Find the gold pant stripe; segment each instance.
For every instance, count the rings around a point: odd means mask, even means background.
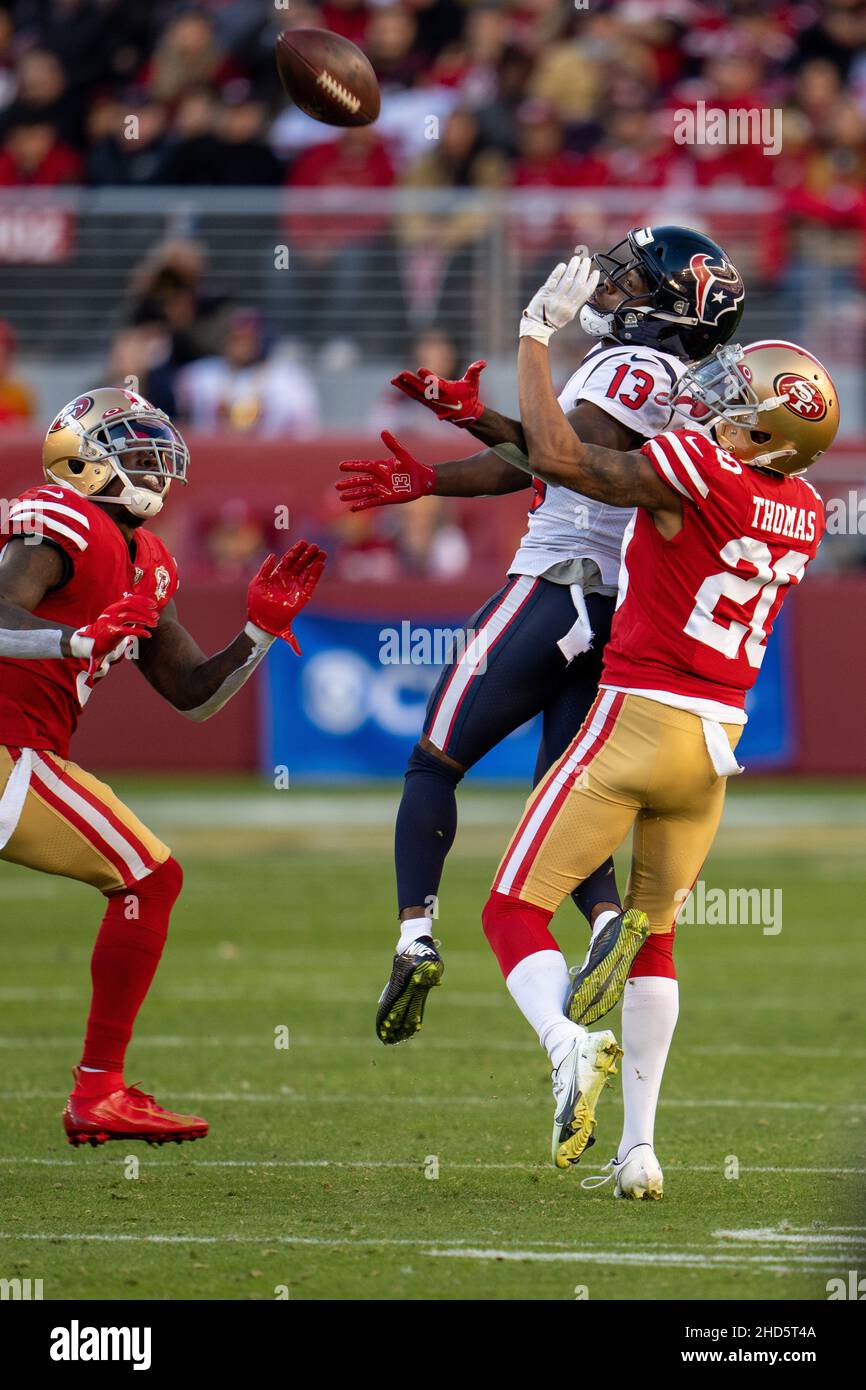
[[[33,753],[33,775],[17,827],[0,854],[0,859],[89,883],[106,893],[132,886],[170,856],[170,849],[147,829],[115,795],[112,789],[72,762],[43,751]],[[11,753],[0,746],[0,796],[14,765]]]

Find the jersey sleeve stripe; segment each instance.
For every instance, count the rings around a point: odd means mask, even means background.
[[[687,488],[678,479],[672,466],[655,440],[648,440],[644,450],[650,450],[652,459],[655,463],[667,482],[682,495],[691,501],[692,497]]]
[[[74,520],[86,530],[90,530],[90,520],[79,511],[64,504],[37,497],[16,501],[10,508],[10,515],[14,515],[18,509],[38,510],[68,517]]]
[[[39,533],[48,537],[55,536],[61,536],[72,542],[80,551],[86,550],[88,545],[87,539],[60,521],[44,514],[37,510],[10,510],[10,521],[27,527],[29,534]]]
[[[688,477],[702,498],[707,498],[709,489],[697,469],[693,461],[690,457],[681,439],[675,434],[671,433],[664,436],[666,442],[676,455]]]

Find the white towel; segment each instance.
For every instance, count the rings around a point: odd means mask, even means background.
[[[744,767],[738,763],[721,723],[704,717],[701,720],[706,747],[716,773],[718,777],[738,775],[744,771]]]
[[[557,643],[568,663],[576,656],[588,651],[591,647],[594,637],[594,633],[591,626],[582,586],[576,583],[569,586],[570,594],[578,616],[572,626]]]
[[[4,848],[16,830],[24,806],[30,783],[32,764],[31,749],[22,749],[19,757],[9,777],[0,801],[0,851]]]

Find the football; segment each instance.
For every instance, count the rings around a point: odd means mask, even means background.
[[[374,70],[365,54],[353,43],[340,35],[318,28],[298,28],[281,33],[276,43],[276,57],[279,76],[287,94],[301,110],[314,119],[333,126],[351,127],[367,125],[375,121],[380,111],[380,91]]]

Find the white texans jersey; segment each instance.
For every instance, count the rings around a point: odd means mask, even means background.
[[[624,532],[634,511],[596,501],[568,488],[546,484],[535,478],[528,526],[508,573],[541,577],[563,584],[583,583],[585,573],[595,574],[594,566],[584,566],[584,561],[595,562],[602,581],[591,586],[616,591]],[[674,388],[687,363],[654,348],[621,346],[606,339],[590,350],[557,399],[566,413],[583,400],[590,401],[646,440],[670,428],[676,420],[671,403]],[[690,420],[689,429],[701,428]]]

